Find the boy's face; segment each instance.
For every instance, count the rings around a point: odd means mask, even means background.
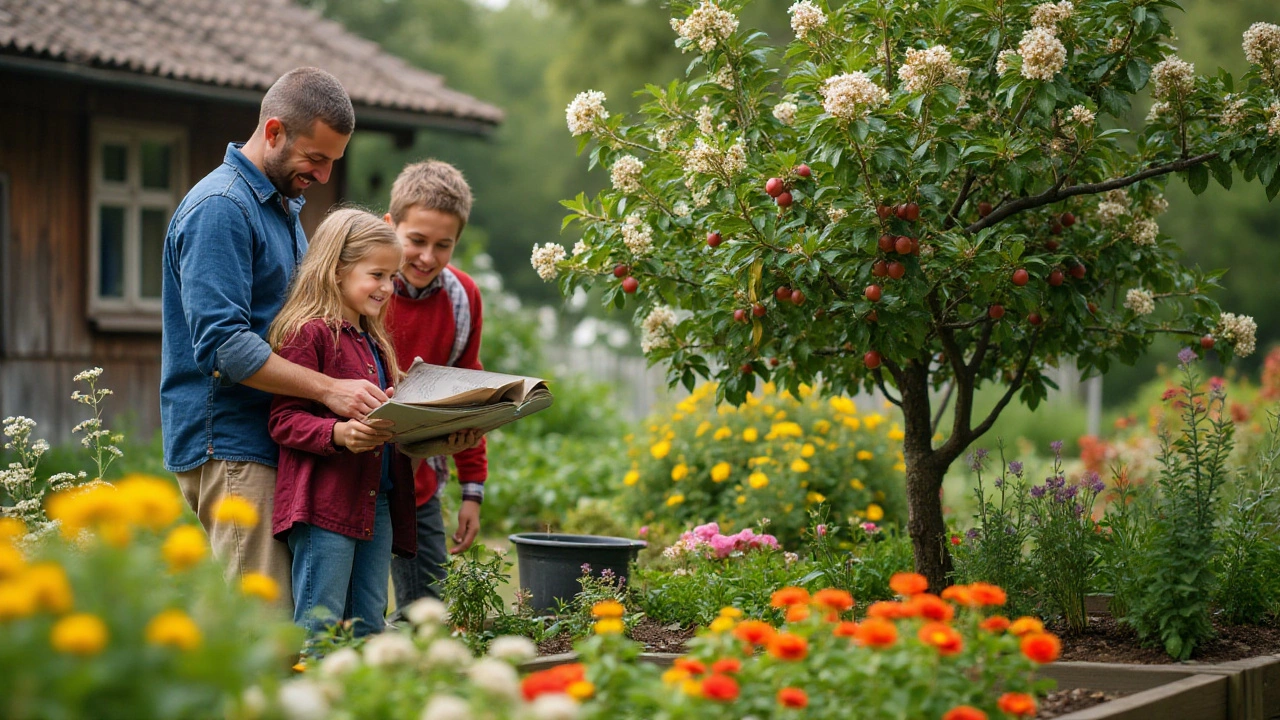
[[[399,225],[394,223],[389,212],[384,218],[394,229],[401,242],[404,252],[400,273],[414,287],[420,289],[431,283],[450,262],[461,231],[461,220],[453,214],[412,205]]]

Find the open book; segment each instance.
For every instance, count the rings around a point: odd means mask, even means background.
[[[413,457],[428,457],[439,454],[447,445],[447,437],[452,433],[471,428],[486,432],[548,407],[554,400],[543,379],[428,364],[417,358],[396,388],[394,398],[369,414],[368,418],[391,420],[394,439],[402,452]]]

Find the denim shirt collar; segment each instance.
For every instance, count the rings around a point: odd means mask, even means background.
[[[279,205],[280,194],[278,190],[265,174],[243,154],[242,149],[245,143],[233,142],[229,143],[223,161],[232,167],[242,176],[261,204],[274,202]],[[291,215],[297,215],[305,203],[305,199],[301,196],[297,198],[285,199]]]

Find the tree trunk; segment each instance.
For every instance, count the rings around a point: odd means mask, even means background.
[[[916,571],[926,577],[933,592],[938,593],[948,585],[953,566],[947,544],[940,492],[949,460],[932,447],[932,422],[928,389],[928,367],[926,363],[910,363],[895,374],[899,385],[904,420],[904,461],[906,468],[908,511],[908,529],[913,545]]]

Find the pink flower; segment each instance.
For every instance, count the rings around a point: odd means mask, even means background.
[[[716,535],[709,540],[710,544],[717,558],[725,558],[737,548],[737,542],[735,537],[720,535]]]
[[[827,528],[826,524],[818,524],[815,529],[817,536],[824,537],[827,533]]]
[[[650,528],[646,525],[640,527],[638,533],[639,537],[647,537]]]
[[[713,522],[695,527],[692,533],[694,537],[700,540],[709,542],[714,537],[719,534],[719,527],[717,522]]]
[[[877,524],[873,522],[868,522],[861,523],[861,528],[868,534],[874,534],[880,532]]]

